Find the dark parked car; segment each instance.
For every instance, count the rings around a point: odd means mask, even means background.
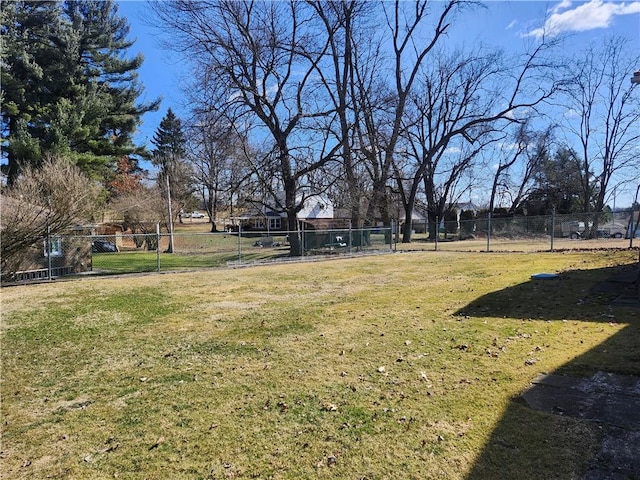
[[[94,240],[92,243],[92,252],[97,253],[109,253],[118,252],[118,248],[114,243],[104,240]]]

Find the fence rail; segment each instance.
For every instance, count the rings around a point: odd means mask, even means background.
[[[331,256],[344,256],[393,251],[391,228],[368,229],[312,230],[300,232],[265,232],[173,233],[94,235],[60,235],[42,239],[41,243],[33,247],[10,277],[5,273],[3,280],[22,281],[48,279],[58,276],[73,274],[100,274],[133,273],[233,266],[291,260],[308,260]],[[294,252],[290,240],[292,235],[297,235],[299,251]]]
[[[631,222],[631,212],[614,213],[602,214],[595,218],[593,214],[560,215],[546,216],[485,216],[463,221],[438,221],[433,224],[413,223],[412,243],[399,245],[397,249],[425,249],[455,251],[514,251],[548,251],[572,249],[631,248],[639,243],[638,212]]]
[[[61,235],[43,239],[29,251],[13,269],[4,268],[3,281],[28,281],[75,274],[105,274],[151,272],[217,267],[234,266],[292,260],[310,260],[332,256],[413,250],[454,251],[492,251],[499,252],[546,251],[574,249],[631,248],[640,244],[640,229],[628,212],[600,219],[596,224],[587,216],[568,216],[481,218],[459,222],[437,222],[433,225],[417,224],[410,243],[402,243],[402,237],[395,224],[391,228],[312,230],[297,232],[267,232],[249,231],[210,233],[174,233],[120,234],[95,236]],[[296,235],[300,251],[294,252],[290,235]]]

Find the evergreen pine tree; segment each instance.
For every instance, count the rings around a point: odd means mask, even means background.
[[[171,108],[169,108],[155,133],[151,142],[156,147],[153,152],[153,157],[152,162],[163,172],[169,172],[173,167],[177,163],[184,160],[186,153],[186,140],[182,128],[181,120],[174,114]]]
[[[168,220],[167,225],[169,232],[173,234],[173,222],[178,212],[184,209],[193,193],[191,171],[186,160],[186,139],[182,129],[181,120],[169,108],[155,133],[151,142],[155,147],[152,158],[152,162],[158,169],[158,184],[167,203]],[[173,252],[173,242],[171,241],[168,252]]]
[[[3,79],[3,94],[10,102],[3,98],[2,119],[3,130],[7,133],[5,145],[10,182],[19,172],[18,163],[36,164],[43,152],[69,155],[84,171],[104,178],[108,170],[112,170],[119,156],[144,153],[143,149],[135,146],[132,137],[144,113],[157,109],[159,101],[147,103],[135,103],[142,91],[137,72],[142,63],[142,55],[127,59],[126,52],[134,43],[126,38],[130,30],[126,20],[118,16],[117,7],[112,1],[40,1],[2,2],[2,33],[5,46],[2,53]]]
[[[53,42],[61,13],[58,2],[52,1],[17,1],[15,2],[0,2],[0,31],[2,38],[0,81],[2,86],[1,101],[2,133],[3,138],[2,147],[3,156],[8,159],[7,172],[9,182],[12,183],[19,173],[19,163],[36,165],[41,161],[42,153],[38,134],[49,105],[47,97],[51,87],[51,78],[46,70],[46,66],[55,49]]]
[[[553,156],[546,156],[540,164],[535,175],[536,186],[529,196],[526,205],[529,212],[534,215],[550,215],[554,209],[559,214],[581,213],[587,211],[580,201],[581,190],[580,167],[580,159],[575,151],[566,147],[560,147]]]

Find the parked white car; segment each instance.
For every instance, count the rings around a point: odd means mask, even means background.
[[[613,222],[608,222],[603,225],[600,228],[605,231],[608,237],[613,238],[622,238],[625,236],[627,227],[626,225]]]
[[[197,211],[195,211],[189,214],[190,219],[191,218],[204,218],[205,216],[205,215]]]

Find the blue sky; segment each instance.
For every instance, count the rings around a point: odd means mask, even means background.
[[[486,1],[486,8],[475,9],[456,24],[453,34],[466,44],[481,40],[486,43],[516,49],[534,39],[547,18],[546,29],[557,34],[566,33],[574,34],[568,44],[576,49],[594,39],[613,33],[621,34],[635,40],[640,48],[640,1],[627,2],[594,0],[587,2],[575,2],[567,1],[553,2],[512,0],[512,1]],[[132,53],[142,52],[146,59],[140,71],[140,76],[148,100],[161,96],[163,101],[159,112],[146,115],[138,139],[143,142],[152,136],[166,110],[170,107],[178,112],[182,110],[183,99],[180,79],[188,74],[188,64],[160,45],[162,38],[158,30],[148,24],[152,16],[148,2],[135,0],[119,0],[119,13],[129,21],[131,28],[130,37],[137,40],[132,49]]]
[[[640,49],[640,1],[609,1],[601,0],[579,1],[511,1],[485,1],[485,8],[477,8],[467,13],[454,23],[450,35],[451,40],[468,46],[480,41],[487,44],[503,47],[508,51],[521,51],[526,44],[537,41],[543,29],[549,35],[568,35],[565,52],[578,51],[589,43],[613,34],[627,37]],[[187,62],[161,46],[162,32],[149,24],[153,17],[147,1],[119,0],[119,15],[126,17],[131,27],[130,37],[137,40],[131,50],[131,54],[142,53],[146,59],[139,72],[141,81],[145,88],[144,101],[162,97],[162,103],[158,112],[146,114],[136,139],[139,144],[148,143],[169,106],[179,116],[188,116],[181,89],[181,79],[189,75],[189,66]]]

